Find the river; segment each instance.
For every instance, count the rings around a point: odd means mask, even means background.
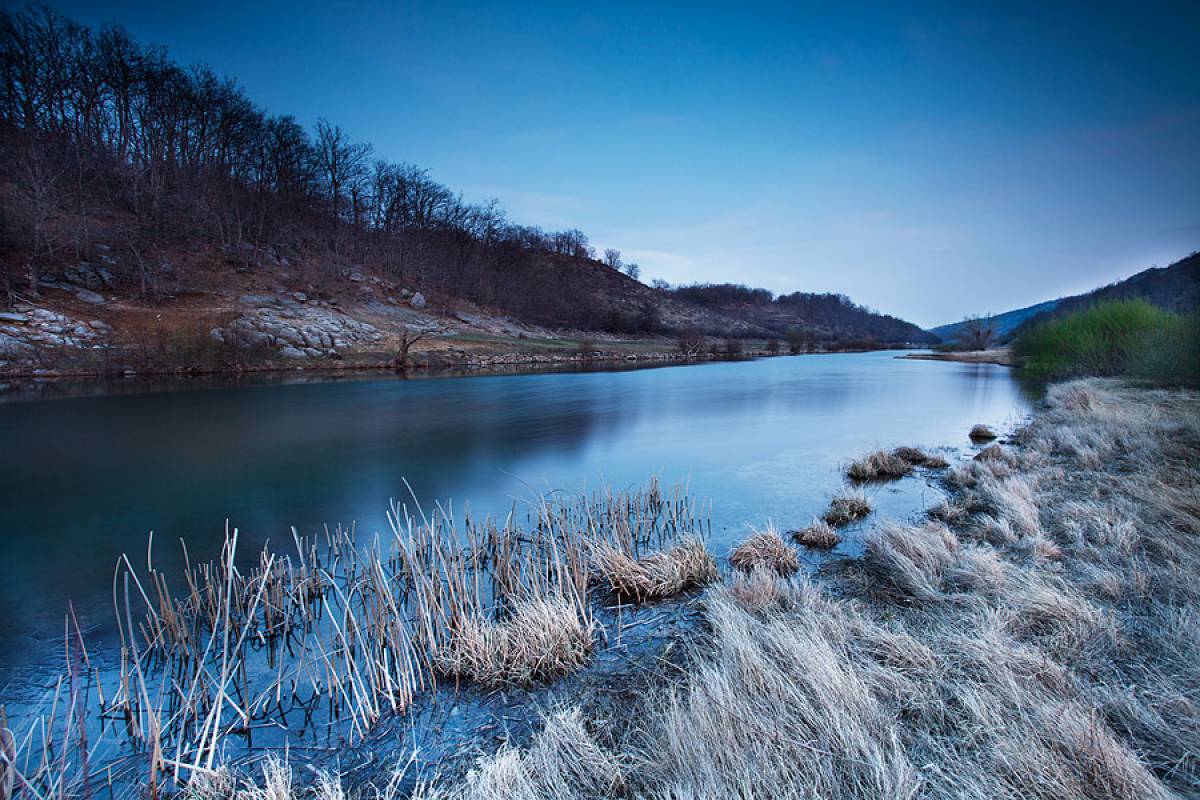
[[[1030,397],[1007,367],[895,359],[895,352],[803,356],[630,370],[417,379],[381,377],[296,384],[217,385],[133,394],[116,391],[79,398],[0,402],[0,684],[9,695],[30,678],[59,671],[64,612],[70,599],[101,649],[110,629],[113,566],[122,551],[144,566],[149,532],[154,531],[154,565],[170,573],[185,538],[193,561],[216,556],[227,522],[240,530],[242,550],[250,555],[268,539],[285,545],[292,525],[306,532],[325,524],[356,523],[359,534],[384,529],[388,500],[409,498],[406,479],[419,502],[451,504],[459,515],[468,501],[473,515],[502,514],[541,491],[641,485],[654,474],[665,484],[681,482],[712,502],[712,550],[722,557],[750,526],[773,521],[783,530],[805,524],[822,511],[840,484],[844,462],[872,448],[911,444],[968,453],[967,429],[976,422],[1011,428],[1029,409]],[[937,498],[933,483],[917,478],[869,489],[880,516],[910,516]],[[859,539],[852,536],[841,546],[852,553]]]

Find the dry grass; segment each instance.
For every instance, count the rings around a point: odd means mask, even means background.
[[[860,491],[849,491],[835,496],[831,501],[829,508],[822,517],[823,522],[835,527],[842,527],[862,519],[871,513],[872,508],[865,495]]]
[[[620,789],[629,796],[989,799],[1144,800],[1200,796],[1200,522],[1196,452],[1200,447],[1200,404],[1195,395],[1127,390],[1096,382],[1051,389],[1047,406],[1003,457],[963,463],[947,478],[955,490],[940,523],[884,525],[868,539],[865,557],[831,575],[828,588],[761,568],[735,575],[705,600],[711,633],[682,682],[628,711],[638,724],[619,726],[620,738],[575,726],[564,743],[561,726],[551,721],[529,750],[483,759],[474,780],[446,795],[458,798],[530,797],[585,798]],[[553,750],[547,774],[602,776],[601,787],[578,780],[556,781],[552,791],[524,766],[532,753]],[[483,781],[493,765],[508,765],[519,778]]]
[[[595,624],[580,615],[574,606],[561,600],[534,599],[519,602],[508,617],[499,622],[471,618],[460,623],[436,657],[436,666],[444,675],[471,680],[487,686],[526,685],[570,673],[585,663],[592,650]]]
[[[135,571],[134,561],[122,556],[114,579],[113,594],[122,656],[114,668],[92,669],[73,615],[64,641],[68,671],[57,683],[46,710],[30,713],[25,731],[12,737],[0,710],[0,788],[10,780],[18,793],[35,799],[80,793],[86,777],[108,766],[91,754],[130,748],[147,756],[127,767],[117,790],[139,788],[128,783],[128,769],[144,775],[151,797],[197,775],[214,778],[232,738],[239,748],[258,728],[286,729],[299,736],[332,736],[355,746],[365,740],[383,717],[408,713],[418,698],[449,678],[490,687],[525,685],[571,672],[591,656],[595,628],[590,590],[593,548],[598,543],[630,554],[685,542],[664,554],[645,556],[639,562],[651,577],[650,593],[669,593],[715,578],[715,563],[695,537],[707,530],[705,516],[681,489],[666,494],[653,481],[642,491],[537,498],[529,506],[526,530],[515,525],[512,514],[501,526],[489,519],[459,523],[439,506],[432,514],[391,506],[390,535],[364,540],[343,529],[324,532],[324,537],[293,536],[294,550],[264,547],[255,565],[238,555],[238,531],[229,531],[219,560],[188,566],[175,587],[154,567],[153,540],[145,555],[146,574]]]
[[[793,574],[799,570],[800,565],[798,556],[773,527],[769,526],[765,531],[756,531],[752,536],[741,543],[732,551],[729,557],[730,564],[735,568],[744,572],[750,572],[757,568],[764,568],[784,576]]]
[[[795,541],[805,547],[822,550],[832,549],[840,543],[841,537],[830,524],[821,519],[814,519],[810,525],[802,529],[794,531],[791,534]]]
[[[706,627],[684,675],[588,726],[577,712],[555,711],[529,745],[486,754],[463,781],[419,791],[417,797],[451,799],[639,797],[783,797],[865,799],[1153,800],[1200,795],[1200,505],[1195,502],[1200,444],[1200,401],[1195,394],[1135,391],[1090,381],[1050,390],[1046,407],[1001,458],[966,462],[947,475],[955,511],[923,525],[885,524],[869,538],[863,560],[843,563],[819,584],[759,567],[705,595]],[[280,800],[298,796],[285,769],[276,766],[245,798]],[[319,800],[343,800],[339,784],[327,778],[317,783]]]
[[[881,450],[869,454],[853,462],[847,467],[846,474],[852,480],[858,482],[867,482],[899,479],[906,476],[912,472],[913,463],[894,453]]]
[[[637,558],[620,548],[609,544],[602,544],[596,548],[594,558],[597,573],[613,592],[623,598],[638,602],[675,596],[686,590],[710,583],[718,577],[717,564],[701,540],[692,537],[668,550]]]

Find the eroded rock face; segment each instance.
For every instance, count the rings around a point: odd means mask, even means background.
[[[0,313],[0,366],[28,363],[35,360],[39,352],[64,348],[81,349],[99,349],[109,344],[112,328],[101,320],[86,321],[41,308],[19,308],[15,311]]]
[[[224,342],[233,337],[251,346],[267,346],[278,349],[281,356],[288,358],[316,358],[326,356],[337,357],[337,351],[357,345],[374,343],[382,339],[384,335],[372,325],[358,321],[334,309],[300,302],[293,297],[280,297],[265,295],[244,295],[239,302],[245,309],[244,313],[225,328],[216,328],[210,333],[214,339]]]

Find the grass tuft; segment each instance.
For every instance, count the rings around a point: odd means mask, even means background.
[[[526,686],[540,680],[548,680],[570,673],[586,662],[592,650],[595,625],[590,619],[584,618],[572,604],[556,599],[538,599],[519,601],[507,618],[498,622],[470,617],[452,628],[450,636],[437,655],[436,666],[447,676],[466,679],[491,687],[510,685]]]
[[[912,472],[912,463],[897,455],[883,450],[880,450],[869,454],[851,463],[846,470],[847,476],[852,480],[858,482],[867,482],[899,479],[906,476]]]
[[[607,543],[597,546],[594,558],[596,569],[599,575],[618,596],[638,602],[674,596],[686,590],[710,583],[719,576],[716,563],[702,541],[696,538],[689,538],[669,550],[637,558],[620,548]]]
[[[799,570],[800,564],[796,552],[786,543],[772,525],[764,531],[757,531],[733,550],[729,558],[730,564],[735,568],[744,572],[750,572],[757,568],[763,568],[784,576],[793,574]]]
[[[793,539],[803,546],[814,549],[827,550],[835,547],[841,542],[841,537],[831,525],[822,519],[815,519],[809,526],[792,532]]]
[[[835,527],[842,527],[864,518],[871,513],[872,508],[862,491],[851,491],[836,495],[831,501],[829,508],[822,517],[823,521]]]

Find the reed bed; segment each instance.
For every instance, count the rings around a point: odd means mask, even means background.
[[[525,684],[558,677],[583,665],[592,653],[597,626],[589,601],[599,553],[615,550],[643,564],[671,564],[654,577],[654,592],[715,577],[715,567],[701,542],[709,525],[704,508],[680,486],[665,493],[654,480],[645,489],[540,497],[528,504],[522,525],[515,506],[506,519],[456,522],[451,510],[390,505],[387,531],[364,540],[351,528],[327,528],[315,537],[293,532],[287,549],[264,548],[249,559],[239,553],[239,530],[227,528],[219,558],[193,565],[183,545],[183,576],[170,577],[154,567],[154,538],[147,545],[144,571],[123,555],[114,570],[112,595],[119,640],[118,665],[110,670],[92,666],[72,614],[64,637],[68,668],[49,699],[46,711],[29,718],[25,733],[17,737],[0,717],[0,786],[4,799],[23,795],[39,800],[89,794],[102,783],[146,786],[151,796],[196,778],[212,779],[232,751],[310,731],[355,745],[363,740],[382,717],[408,712],[418,697],[446,681],[492,687]]]

